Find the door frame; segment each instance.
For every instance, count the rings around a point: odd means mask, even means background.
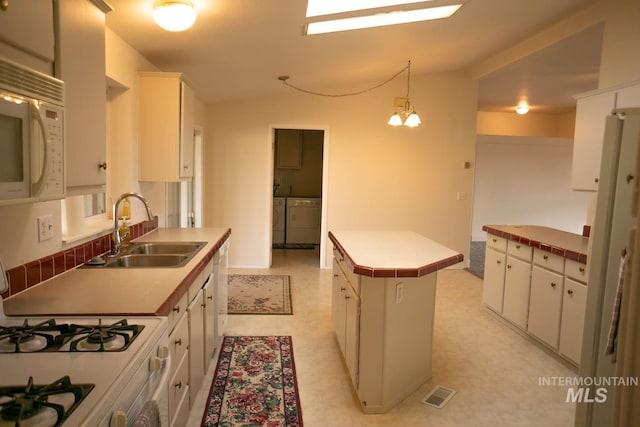
[[[327,203],[329,188],[328,181],[329,159],[329,147],[330,143],[329,132],[329,127],[322,125],[274,125],[269,125],[269,133],[268,142],[270,146],[268,160],[269,179],[266,186],[266,190],[268,195],[267,209],[268,215],[266,226],[268,262],[268,266],[272,267],[273,215],[273,182],[275,174],[275,130],[280,129],[303,130],[315,130],[323,132],[322,185],[321,220],[321,235],[319,252],[319,268],[329,268],[325,266],[326,259],[327,232]]]

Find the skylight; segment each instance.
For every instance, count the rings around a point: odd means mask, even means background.
[[[426,2],[431,0],[308,0],[306,17],[312,17],[354,11],[378,8],[392,6]]]
[[[444,18],[451,16],[461,7],[461,4],[405,11],[394,11],[369,15],[339,19],[325,21],[313,22],[306,24],[304,34],[309,35],[350,30],[392,25],[429,20]],[[377,0],[382,2],[385,0]]]

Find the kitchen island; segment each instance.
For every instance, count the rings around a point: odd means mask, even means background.
[[[363,413],[385,413],[432,377],[432,347],[437,271],[463,261],[463,255],[414,232],[377,230],[373,231],[333,231],[328,234],[334,246],[332,296],[332,317],[337,339]]]

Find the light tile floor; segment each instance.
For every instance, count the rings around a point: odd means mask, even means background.
[[[318,252],[310,250],[278,250],[273,252],[273,267],[267,270],[245,269],[230,269],[230,273],[290,274],[291,279],[294,314],[287,316],[233,315],[229,317],[227,335],[289,335],[293,336],[294,354],[304,423],[306,427],[409,426],[573,426],[575,405],[565,402],[567,387],[539,385],[540,377],[564,377],[576,375],[573,371],[486,310],[481,303],[482,280],[464,270],[451,269],[438,271],[433,354],[433,378],[386,414],[365,416],[360,410],[339,351],[331,322],[331,270],[318,268]],[[443,409],[436,409],[420,402],[437,384],[454,389],[457,393]],[[215,366],[213,362],[190,414],[189,426],[199,426]]]

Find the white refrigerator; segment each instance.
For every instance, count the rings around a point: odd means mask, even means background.
[[[599,178],[596,211],[590,239],[590,248],[588,259],[589,272],[586,316],[579,377],[594,379],[595,388],[605,387],[606,391],[597,399],[586,399],[576,405],[575,426],[640,426],[640,386],[603,385],[602,382],[630,382],[640,376],[640,232],[635,232],[639,228],[640,152],[640,108],[615,110],[606,120],[601,168]]]

